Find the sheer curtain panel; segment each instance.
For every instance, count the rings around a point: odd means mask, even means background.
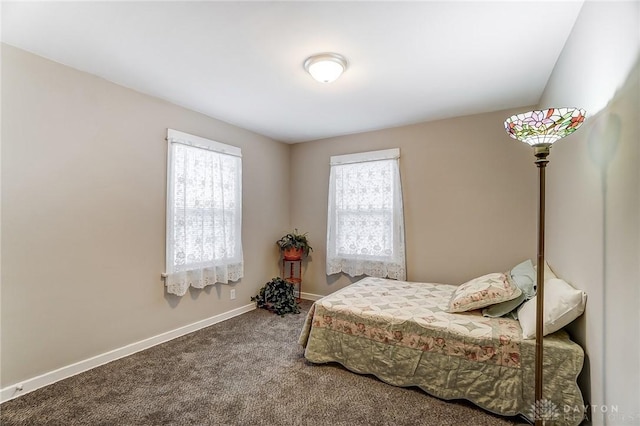
[[[243,258],[241,238],[242,198],[242,172],[241,149],[168,128],[168,163],[166,257],[166,279],[167,292],[181,296],[185,294],[190,286],[200,288],[217,283],[226,283],[239,280],[243,275]]]
[[[406,279],[406,265],[402,192],[399,168],[399,149],[386,150],[331,157],[328,209],[327,244],[327,275],[343,272],[351,276],[366,275],[377,277],[387,277],[400,280]]]

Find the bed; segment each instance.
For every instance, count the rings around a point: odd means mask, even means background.
[[[523,340],[519,321],[509,318],[487,318],[477,311],[451,314],[446,312],[456,285],[408,282],[368,277],[315,302],[308,313],[299,341],[304,348],[304,357],[312,363],[336,362],[356,373],[374,375],[385,382],[398,386],[416,386],[432,395],[446,400],[465,399],[493,413],[509,416],[522,415],[529,419],[533,418],[535,340]],[[546,414],[557,421],[553,424],[578,425],[583,419],[584,402],[576,380],[582,368],[584,356],[582,348],[570,340],[567,333],[561,330],[544,337],[544,398]]]

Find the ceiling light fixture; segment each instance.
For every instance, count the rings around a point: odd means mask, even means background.
[[[336,80],[347,69],[347,60],[342,56],[335,53],[320,53],[312,56],[306,59],[304,65],[305,70],[316,80],[323,83],[330,83]]]

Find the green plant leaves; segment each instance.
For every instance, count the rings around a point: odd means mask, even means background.
[[[307,237],[308,233],[300,234],[296,227],[293,232],[287,234],[280,239],[276,242],[282,251],[289,248],[302,249],[305,257],[308,256],[310,251],[314,251],[310,245]]]
[[[265,284],[260,290],[259,294],[251,298],[251,301],[255,301],[258,308],[263,308],[282,316],[288,313],[300,313],[299,306],[294,295],[294,285],[281,278],[277,277]]]

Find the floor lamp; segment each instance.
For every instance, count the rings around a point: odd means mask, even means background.
[[[543,343],[544,311],[544,270],[545,204],[545,171],[551,146],[556,141],[572,133],[580,127],[585,118],[585,110],[576,108],[552,108],[545,110],[537,110],[512,116],[504,122],[505,128],[510,137],[526,143],[533,147],[536,159],[535,163],[539,171],[539,194],[538,233],[536,315],[535,378],[535,396],[533,408],[533,414],[536,425],[542,425],[546,417],[544,411],[546,405],[543,399]]]

